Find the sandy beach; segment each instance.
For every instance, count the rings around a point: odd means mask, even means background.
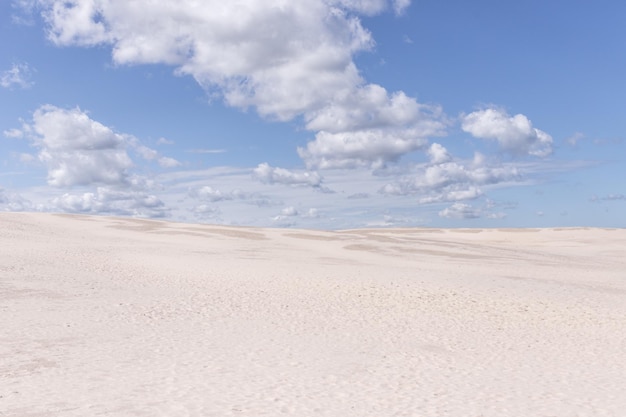
[[[0,417],[87,416],[325,416],[592,417],[626,416],[626,230],[579,228],[555,229],[368,229],[331,232],[287,229],[238,228],[123,218],[17,213],[0,213]]]

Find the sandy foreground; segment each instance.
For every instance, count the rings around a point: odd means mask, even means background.
[[[521,416],[626,416],[626,230],[598,229],[513,229],[503,230],[373,229],[336,232],[223,227],[104,217],[0,213],[0,416],[457,416],[461,417]]]

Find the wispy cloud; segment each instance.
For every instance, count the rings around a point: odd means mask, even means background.
[[[32,81],[32,76],[35,70],[26,63],[14,63],[10,69],[6,70],[0,74],[0,86],[8,89],[15,88],[28,89],[34,85],[34,81]]]

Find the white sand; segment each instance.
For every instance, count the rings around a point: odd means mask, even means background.
[[[0,416],[456,416],[463,417],[514,416],[626,416],[626,230],[574,229],[467,230],[401,229],[334,232],[233,228],[98,217],[0,213]]]

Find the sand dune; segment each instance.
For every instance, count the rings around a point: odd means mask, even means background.
[[[625,416],[626,405],[626,229],[502,229],[496,230],[374,229],[333,232],[208,226],[133,219],[61,215],[0,213],[0,416],[457,416],[461,417],[542,416]]]

